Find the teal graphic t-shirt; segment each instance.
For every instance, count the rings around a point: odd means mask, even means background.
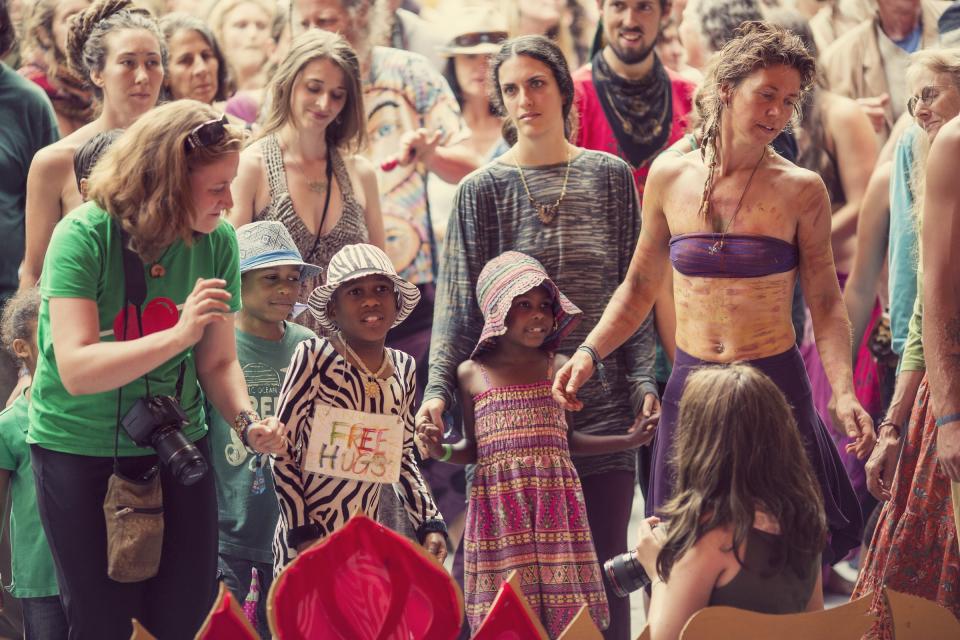
[[[231,556],[264,563],[273,563],[272,541],[279,514],[268,456],[249,453],[232,428],[232,419],[228,422],[215,410],[210,408],[211,421],[210,432],[213,467],[216,474],[219,513],[220,553]],[[296,347],[302,341],[316,336],[311,330],[287,321],[284,336],[279,342],[264,339],[236,330],[238,358],[245,377],[252,407],[263,417],[274,416],[281,386]]]
[[[48,542],[39,517],[36,492],[29,447],[26,441],[29,403],[25,392],[0,414],[0,468],[10,472],[9,484],[12,503],[10,518],[10,533],[12,560],[12,579],[6,588],[16,598],[30,598],[52,596],[59,594],[55,573],[55,568]]]

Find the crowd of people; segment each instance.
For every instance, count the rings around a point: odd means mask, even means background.
[[[271,638],[266,595],[277,574],[360,512],[414,539],[462,585],[465,638],[478,631],[507,575],[517,570],[525,597],[551,638],[558,636],[584,605],[607,640],[630,639],[632,615],[623,580],[647,587],[650,637],[675,640],[691,615],[712,604],[778,614],[822,610],[825,593],[872,597],[872,639],[893,637],[883,587],[930,599],[960,618],[960,285],[950,257],[960,246],[960,189],[951,174],[960,152],[960,4],[926,0],[0,0],[0,335],[6,350],[0,364],[0,503],[11,503],[1,636],[71,640],[129,638],[134,618],[159,639],[191,638],[204,621],[222,580],[261,637]],[[637,490],[646,510],[634,550],[626,542]]]

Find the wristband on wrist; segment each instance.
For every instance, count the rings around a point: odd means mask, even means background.
[[[260,416],[252,410],[244,409],[239,412],[235,418],[233,424],[233,429],[241,441],[245,446],[249,446],[247,435],[248,428],[253,424],[260,421]]]
[[[960,422],[960,413],[952,413],[954,414],[949,414],[936,419],[935,424],[936,427],[941,427],[951,423]]]
[[[441,445],[443,453],[437,460],[441,462],[446,462],[450,460],[452,456],[453,452],[453,448],[451,444],[443,444]]]
[[[897,438],[901,438],[901,427],[895,422],[888,418],[886,418],[881,421],[877,427],[877,433],[881,430],[886,426],[890,426],[893,430]]]
[[[577,349],[577,351],[582,351],[588,354],[591,358],[594,367],[597,373],[601,386],[606,393],[610,391],[605,372],[605,368],[599,355],[595,348],[583,342]]]

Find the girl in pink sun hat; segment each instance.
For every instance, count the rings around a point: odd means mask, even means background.
[[[599,628],[608,626],[608,608],[578,476],[570,457],[571,447],[579,454],[607,453],[644,445],[652,438],[652,425],[643,425],[624,435],[600,436],[574,432],[550,392],[553,373],[567,358],[552,352],[580,320],[581,310],[562,294],[535,258],[511,250],[488,262],[479,275],[476,294],[485,321],[481,336],[469,359],[459,365],[458,378],[465,436],[454,444],[442,444],[441,427],[424,421],[417,430],[432,458],[455,464],[477,464],[470,493],[465,534],[465,608],[472,631],[476,631],[489,609],[503,580],[514,569],[524,575],[523,593],[551,636],[556,638],[585,603]]]

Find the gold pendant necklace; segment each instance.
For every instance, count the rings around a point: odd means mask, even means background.
[[[325,179],[321,180],[310,180],[304,173],[304,176],[307,180],[308,189],[312,192],[320,194],[324,194],[328,187],[328,183]],[[303,173],[302,168],[300,173]]]
[[[372,373],[361,358],[349,345],[343,337],[342,333],[338,333],[338,338],[348,354],[352,357],[367,378],[363,382],[364,388],[368,395],[374,395],[381,389],[379,379],[387,368],[389,360],[386,351],[384,350],[382,363],[376,373]]]
[[[549,204],[540,203],[533,198],[526,182],[523,171],[518,161],[516,151],[513,155],[514,163],[519,172],[520,178],[528,199],[531,204],[535,209],[538,217],[542,224],[549,225],[555,220],[559,213],[560,204],[564,198],[566,193],[572,158],[572,153],[568,148],[568,154],[566,164],[566,169],[560,195],[556,202]]]

